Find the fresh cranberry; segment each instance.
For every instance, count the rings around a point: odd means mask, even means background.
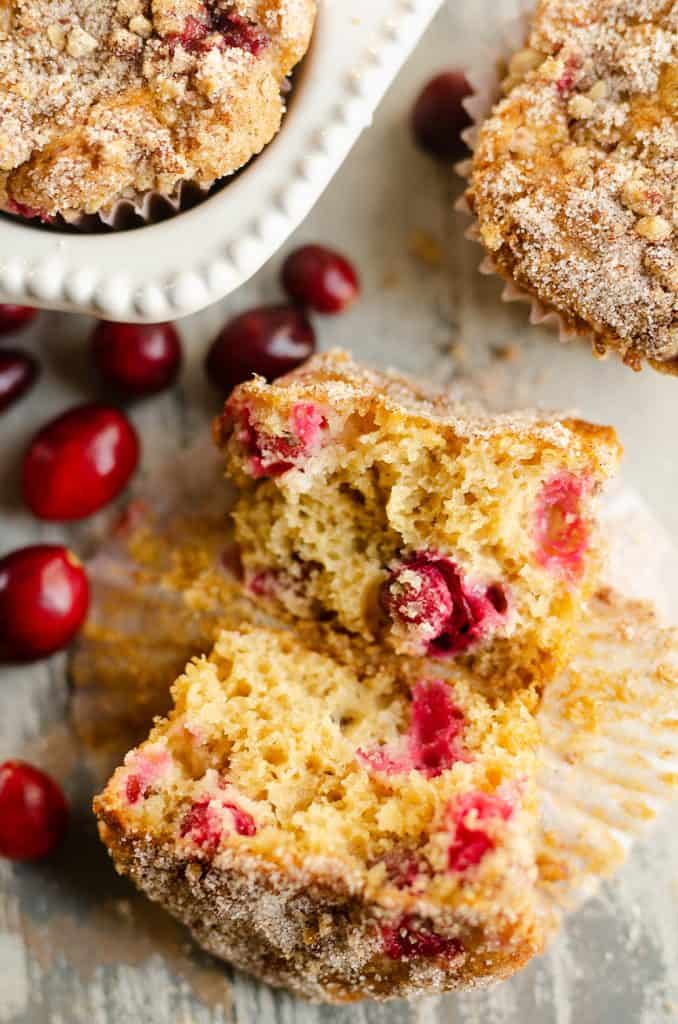
[[[408,642],[420,652],[439,656],[458,653],[468,649],[486,635],[508,609],[506,594],[498,584],[494,584],[484,592],[469,586],[465,581],[461,571],[451,559],[424,552],[416,555],[395,569],[385,582],[383,593],[384,605],[394,624],[407,633]]]
[[[417,924],[413,915],[404,915],[395,924],[381,927],[384,955],[390,960],[409,960],[415,958],[440,958],[451,959],[459,955],[462,950],[459,940],[441,936],[421,924]]]
[[[590,488],[588,480],[563,470],[544,484],[537,499],[535,521],[535,536],[538,562],[549,570],[573,579],[581,575],[584,568],[585,557],[589,544],[589,526],[582,514],[581,505],[584,496]]]
[[[31,322],[37,314],[37,310],[31,307],[8,304],[0,304],[0,335],[2,335],[20,330]]]
[[[182,355],[180,339],[172,323],[144,324],[124,324],[101,321],[94,330],[91,339],[91,349],[93,361],[102,378],[116,390],[126,395],[139,396],[157,393],[169,387],[176,377],[181,365]]]
[[[507,821],[513,813],[513,805],[499,795],[491,795],[479,791],[461,796],[450,808],[449,817],[453,832],[453,839],[448,851],[448,867],[451,871],[462,872],[479,864],[488,852],[494,849],[495,844],[493,839],[483,828],[481,823],[492,819]]]
[[[392,750],[387,747],[357,751],[358,759],[371,770],[389,774],[398,774],[416,770],[431,778],[437,777],[456,762],[466,760],[468,756],[461,746],[460,738],[465,722],[463,713],[455,706],[450,698],[449,689],[442,680],[420,680],[414,688],[406,748],[399,750]]]
[[[9,658],[28,660],[47,656],[67,645],[83,622],[89,604],[89,588],[85,571],[74,555],[61,545],[36,545],[18,549],[0,559],[0,653]]]
[[[39,367],[37,360],[29,354],[18,349],[2,348],[0,352],[0,412],[7,408],[29,390],[38,375]]]
[[[315,334],[312,325],[302,310],[286,305],[257,307],[242,314],[227,323],[209,349],[205,365],[207,374],[213,385],[225,395],[230,393],[234,387],[256,374],[271,381],[295,369],[313,354],[316,344]]]
[[[83,518],[97,511],[118,495],[127,483],[138,462],[139,444],[136,432],[127,418],[117,409],[99,404],[86,404],[72,409],[46,424],[33,438],[25,455],[23,465],[23,496],[31,511],[40,518],[50,520],[71,520]]]
[[[68,823],[68,807],[60,787],[45,773],[29,764],[18,760],[9,760],[0,765],[0,856],[19,861],[35,860],[49,856],[60,844],[65,834]]]
[[[282,285],[292,300],[319,313],[334,314],[342,312],[357,298],[360,289],[359,278],[352,264],[341,254],[331,249],[318,245],[306,245],[292,252],[285,261],[282,272]]]
[[[437,75],[424,87],[414,106],[412,116],[412,125],[415,138],[421,148],[435,158],[445,161],[461,160],[468,152],[460,133],[471,124],[471,120],[464,107],[462,101],[473,92],[463,73],[458,71],[446,71]]]
[[[285,436],[271,436],[254,425],[250,409],[245,407],[227,408],[229,414],[234,415],[237,425],[234,433],[249,457],[249,470],[255,479],[280,476],[296,466],[300,466],[323,442],[323,434],[327,427],[327,422],[321,410],[313,403],[301,402],[294,405],[290,415],[288,429]]]

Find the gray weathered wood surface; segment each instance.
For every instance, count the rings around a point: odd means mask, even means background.
[[[59,772],[74,803],[76,822],[67,845],[53,864],[23,868],[0,861],[0,1023],[5,1024],[313,1024],[354,1021],[375,1024],[663,1024],[678,1017],[678,814],[663,822],[650,840],[637,849],[626,869],[571,921],[548,954],[514,980],[490,992],[382,1006],[367,1005],[345,1009],[310,1007],[222,968],[193,948],[183,932],[116,877],[98,844],[88,807],[90,785],[69,731],[63,659],[24,669],[1,670],[0,758],[23,755]],[[626,446],[625,478],[642,493],[668,530],[678,530],[678,383],[647,372],[637,376],[615,362],[595,363],[584,345],[561,348],[548,331],[528,327],[524,308],[500,304],[498,284],[477,275],[478,250],[463,239],[463,220],[451,211],[450,181],[411,147],[405,118],[416,89],[435,67],[473,61],[499,36],[501,20],[516,13],[516,0],[449,1],[382,106],[374,123],[296,238],[328,240],[348,250],[364,273],[365,297],[346,317],[318,322],[321,344],[346,344],[366,359],[443,379],[473,366],[496,399],[576,406],[591,417],[615,423]],[[17,487],[17,461],[30,432],[45,418],[98,391],[89,377],[83,341],[90,324],[76,318],[45,314],[21,341],[39,353],[45,372],[38,389],[0,421],[0,552],[31,541],[68,537],[77,549],[85,531],[33,523],[22,510]],[[277,258],[252,282],[222,305],[182,323],[188,364],[174,393],[135,406],[132,413],[144,439],[144,470],[150,470],[202,432],[217,404],[203,381],[201,364],[206,344],[227,313],[276,296]],[[417,231],[439,240],[442,265],[428,268],[410,252]],[[517,358],[498,361],[493,349],[518,343]]]

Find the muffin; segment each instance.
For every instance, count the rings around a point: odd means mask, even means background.
[[[82,215],[109,211],[120,200],[152,191],[171,197],[183,182],[191,181],[204,188],[241,167],[277,134],[284,110],[283,81],[308,49],[316,10],[316,0],[101,0],[93,5],[66,0],[56,6],[46,0],[15,0],[0,7],[0,210],[48,221],[58,214],[71,221]]]
[[[462,406],[403,377],[373,372],[353,362],[347,354],[337,351],[313,358],[303,368],[269,385],[259,377],[235,389],[214,432],[225,454],[228,472],[241,491],[234,510],[235,534],[249,591],[291,617],[320,618],[402,654],[446,659],[463,656],[478,674],[520,685],[551,678],[562,662],[585,599],[600,568],[595,504],[602,484],[615,471],[621,450],[613,430],[572,419],[527,412],[493,416],[475,408]]]
[[[270,982],[316,1000],[342,1002],[369,996],[383,998],[473,986],[510,975],[542,948],[546,929],[536,889],[536,752],[538,737],[529,693],[491,702],[475,689],[472,678],[456,664],[443,673],[328,632],[312,644],[284,631],[246,627],[221,633],[210,657],[194,660],[173,686],[174,710],[154,727],[147,741],[128,755],[95,802],[102,837],[120,871],[187,925],[204,949]]]
[[[557,314],[568,329],[592,336],[595,353],[617,350],[626,364],[638,370],[644,362],[668,374],[678,372],[678,6],[661,0],[539,0],[526,47],[511,58],[504,96],[478,132],[466,198],[477,223],[480,238],[497,272]]]

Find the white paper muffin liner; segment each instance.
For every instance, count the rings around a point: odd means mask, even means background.
[[[526,45],[534,6],[533,0],[521,0],[521,13],[503,26],[498,47],[486,50],[481,59],[466,71],[466,77],[473,92],[464,101],[464,106],[473,123],[462,134],[469,149],[474,152],[482,122],[486,119],[501,96],[501,85],[510,57]],[[500,298],[505,302],[521,302],[529,305],[529,322],[534,325],[548,324],[556,329],[560,342],[565,343],[578,339],[592,338],[591,332],[582,327],[575,327],[555,309],[501,274],[491,256],[485,253],[478,267],[484,276],[499,276],[505,284]],[[481,245],[479,226],[463,193],[456,202],[455,208],[469,217],[472,222],[465,231],[465,237]],[[467,182],[470,178],[473,160],[467,159],[457,164],[455,170]],[[594,354],[601,358],[607,354],[594,347]]]
[[[85,214],[77,215],[68,218],[69,226],[82,231],[100,230],[102,226],[115,230],[158,223],[192,207],[207,198],[216,182],[209,186],[201,186],[195,181],[181,181],[170,195],[151,190],[121,198],[107,211],[89,215]]]
[[[592,604],[589,619],[601,634],[583,655],[575,655],[575,669],[547,686],[539,714],[543,743],[541,755],[542,830],[539,854],[540,886],[545,915],[553,921],[591,895],[600,881],[623,863],[633,843],[678,793],[678,633],[658,622],[675,621],[678,610],[678,553],[641,499],[621,486],[605,502],[601,517],[610,548],[603,582],[625,596]],[[234,495],[223,478],[219,455],[206,439],[160,471],[130,504],[119,528],[99,547],[88,567],[94,595],[88,627],[72,657],[72,719],[91,767],[101,780],[130,746],[146,734],[152,715],[165,712],[169,703],[168,686],[190,656],[209,650],[213,633],[228,613],[231,626],[244,618],[270,624],[270,620],[241,589],[231,568],[227,516]],[[182,549],[198,535],[195,587],[174,571]],[[604,687],[596,679],[596,670],[607,673]],[[651,599],[652,604],[632,604],[634,600]]]

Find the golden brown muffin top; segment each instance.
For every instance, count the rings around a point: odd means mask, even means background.
[[[566,323],[593,332],[598,351],[614,346],[635,369],[645,359],[666,372],[678,372],[678,3],[661,0],[540,0],[525,49],[514,55],[504,87],[507,94],[480,131],[468,198],[479,223],[481,238],[499,271],[561,313]]]
[[[237,169],[268,142],[278,129],[284,106],[280,86],[307,49],[315,16],[316,0],[132,0],[0,0],[0,207],[25,216],[88,213],[106,209],[123,196],[154,189],[170,195],[181,180],[194,180],[204,186]]]

